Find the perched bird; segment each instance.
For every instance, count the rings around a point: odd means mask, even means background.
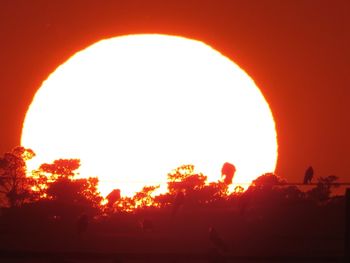
[[[108,194],[106,198],[108,201],[108,207],[112,207],[115,202],[119,200],[120,200],[121,196],[121,193],[119,189],[114,189],[113,191]]]
[[[227,185],[233,184],[232,183],[232,182],[234,175],[236,171],[236,169],[234,165],[230,163],[226,162],[223,166],[221,172],[223,179],[224,183]]]
[[[314,172],[313,168],[311,167],[313,166],[309,166],[307,170],[305,172],[304,178],[304,182],[302,183],[306,184],[310,184],[312,180]]]
[[[218,251],[223,252],[227,252],[228,250],[228,248],[226,244],[222,238],[220,236],[214,227],[210,227],[209,230],[209,239],[211,242],[215,247]]]

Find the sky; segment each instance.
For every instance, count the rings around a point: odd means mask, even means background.
[[[76,52],[102,39],[128,34],[151,33],[178,35],[203,41],[230,58],[249,74],[257,84],[269,104],[275,119],[279,146],[279,156],[276,173],[291,182],[301,182],[305,169],[311,164],[314,168],[316,177],[334,174],[340,177],[340,181],[350,181],[350,65],[350,2],[346,0],[202,0],[65,0],[0,0],[0,153],[19,145],[23,120],[35,93],[49,74]]]

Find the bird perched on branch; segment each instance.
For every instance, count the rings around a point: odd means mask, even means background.
[[[223,166],[221,172],[223,180],[223,182],[227,185],[233,184],[232,183],[232,182],[234,175],[236,171],[236,169],[234,165],[230,163],[226,162]]]
[[[121,196],[121,192],[120,189],[115,189],[109,193],[106,198],[108,201],[108,207],[112,207],[115,202],[119,200],[120,200]]]
[[[312,180],[314,172],[313,168],[311,167],[313,166],[309,166],[307,170],[305,172],[304,178],[304,182],[302,183],[306,184],[310,184]]]

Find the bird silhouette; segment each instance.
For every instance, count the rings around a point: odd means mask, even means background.
[[[302,183],[306,184],[310,184],[312,180],[314,173],[314,171],[312,167],[313,166],[309,166],[305,172],[304,178],[304,182]]]
[[[234,175],[236,171],[236,169],[234,165],[230,163],[226,162],[223,166],[221,172],[223,179],[225,184],[228,185],[232,184],[232,182]]]
[[[112,207],[115,202],[119,200],[120,200],[121,196],[121,192],[120,189],[115,189],[109,193],[106,198],[108,201],[108,207]]]

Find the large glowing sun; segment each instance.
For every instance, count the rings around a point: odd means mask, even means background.
[[[194,164],[198,172],[202,172],[208,176],[209,181],[216,181],[220,178],[222,165],[226,162],[234,164],[237,170],[233,182],[245,186],[261,174],[274,171],[277,158],[277,145],[275,123],[268,105],[259,89],[248,75],[228,58],[204,43],[181,37],[151,34],[116,37],[100,41],[77,53],[60,66],[45,80],[35,96],[26,114],[22,132],[22,145],[33,149],[37,155],[32,164],[40,164],[62,158],[81,158],[80,177],[98,176],[100,180],[100,191],[105,195],[114,188],[120,188],[123,195],[130,195],[147,185],[164,185],[167,173],[183,164]]]

